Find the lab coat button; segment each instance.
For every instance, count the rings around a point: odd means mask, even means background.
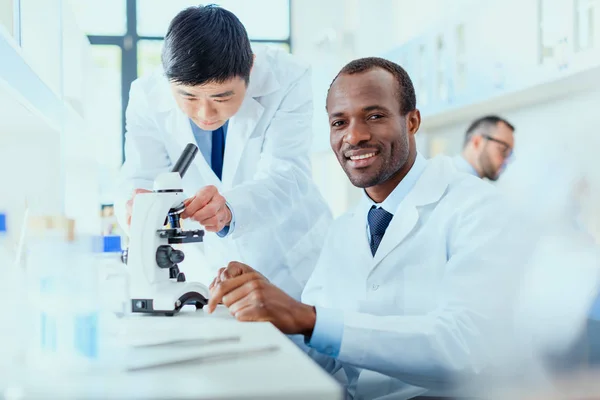
[[[371,287],[373,291],[376,291],[379,287],[379,285],[375,284],[373,284],[372,287]]]

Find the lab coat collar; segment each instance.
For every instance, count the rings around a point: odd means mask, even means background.
[[[220,180],[212,170],[204,158],[205,157],[195,157],[194,163],[198,168],[205,181],[208,184],[216,186],[221,191],[231,188],[236,172],[246,146],[248,140],[259,121],[264,111],[264,107],[257,101],[250,97],[246,97],[236,115],[229,120],[228,125],[223,163],[222,179]],[[174,127],[172,134],[182,151],[188,143],[195,143],[195,139],[188,118],[182,111],[177,108],[172,111],[167,117],[170,121],[168,125]]]
[[[425,169],[412,190],[401,203],[398,208],[394,217],[390,223],[375,255],[371,273],[384,258],[395,248],[403,242],[417,225],[419,218],[419,208],[439,201],[446,191],[451,179],[451,173],[450,162],[447,157],[441,156],[428,161]]]
[[[403,199],[409,194],[425,169],[427,165],[426,159],[419,153],[417,153],[415,160],[411,168],[403,179],[382,203],[375,203],[364,190],[363,194],[369,205],[365,213],[365,218],[372,205],[373,206],[380,207],[394,215]]]
[[[256,98],[264,96],[274,92],[280,89],[280,85],[273,70],[273,65],[269,64],[263,50],[258,50],[254,52],[256,56],[255,58],[253,67],[251,71],[249,83],[246,96],[249,97]]]
[[[464,172],[479,178],[479,176],[477,172],[473,166],[461,155],[457,155],[452,158],[452,159],[457,170]]]
[[[271,66],[261,50],[256,53],[255,65],[252,70],[246,95],[239,110],[229,121],[223,165],[222,180],[218,179],[203,157],[196,157],[194,164],[198,167],[206,182],[215,186],[221,190],[227,190],[231,186],[248,140],[264,112],[264,108],[257,98],[277,91],[280,87]],[[173,134],[182,151],[188,143],[196,143],[189,123],[189,119],[178,107],[170,91],[168,82],[162,71],[155,71],[163,75],[162,79],[156,79],[156,83],[151,92],[152,99],[156,100],[159,112],[169,112],[168,118],[172,120],[169,126],[175,126]]]
[[[368,240],[365,236],[366,222],[365,215],[374,203],[367,196],[363,196],[359,204],[352,213],[352,231],[349,235],[360,235],[353,238],[352,243],[356,243],[360,246],[359,253],[368,255],[372,261],[370,265],[371,273],[377,266],[390,252],[404,241],[417,224],[419,219],[419,208],[440,201],[450,182],[452,168],[450,168],[451,162],[448,157],[440,156],[430,160],[424,160],[425,166],[421,175],[412,189],[400,203],[376,253],[375,257],[371,257]]]

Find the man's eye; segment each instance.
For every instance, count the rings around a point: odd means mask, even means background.
[[[376,114],[369,116],[368,120],[374,120],[378,119],[383,118],[383,115],[377,114]]]
[[[227,102],[231,99],[216,99],[215,102],[223,103],[226,102]]]
[[[340,120],[332,122],[331,126],[334,127],[338,127],[343,125],[343,121],[338,121]]]

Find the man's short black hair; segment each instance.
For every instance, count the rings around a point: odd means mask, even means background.
[[[344,66],[332,81],[331,86],[341,74],[353,74],[365,72],[375,68],[381,68],[393,74],[398,84],[398,90],[399,102],[401,109],[401,114],[406,115],[407,113],[416,109],[416,98],[414,86],[407,72],[399,65],[391,61],[382,58],[374,57],[367,57],[354,60]]]
[[[505,119],[500,117],[496,115],[487,115],[474,121],[469,127],[466,132],[465,137],[464,146],[466,146],[475,134],[487,134],[491,129],[496,127],[500,123],[505,123],[514,133],[515,129],[514,126]]]
[[[201,85],[207,83],[222,83],[234,77],[241,77],[248,83],[253,60],[253,55],[249,39],[245,28],[236,16],[229,11],[215,5],[190,7],[180,12],[171,22],[166,35],[162,55],[162,62],[165,74],[171,82],[191,86]]]

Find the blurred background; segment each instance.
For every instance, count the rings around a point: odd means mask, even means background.
[[[246,26],[253,44],[282,47],[312,65],[315,112],[313,150],[314,177],[336,216],[354,204],[361,193],[350,185],[329,148],[329,133],[324,106],[326,90],[335,74],[346,62],[361,56],[383,56],[406,67],[417,89],[417,103],[424,120],[418,136],[418,150],[428,158],[443,153],[453,156],[461,151],[465,131],[473,119],[489,113],[501,115],[515,125],[515,157],[496,185],[516,200],[535,211],[554,218],[571,218],[597,237],[599,230],[600,171],[596,160],[600,142],[600,0],[231,0],[215,2],[234,12]],[[77,221],[77,230],[88,233],[114,230],[111,212],[114,179],[123,159],[124,113],[131,81],[159,66],[162,40],[172,16],[195,1],[181,0],[0,0],[0,180],[2,184],[0,206],[16,229],[25,206],[48,214],[63,214]]]

